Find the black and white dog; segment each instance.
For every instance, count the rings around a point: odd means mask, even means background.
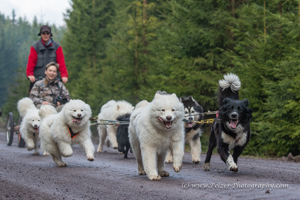
[[[248,107],[249,103],[248,99],[244,99],[243,101],[239,100],[239,91],[241,84],[239,78],[235,74],[229,73],[230,74],[224,75],[224,79],[219,81],[219,93],[218,95],[219,111],[217,119],[212,125],[207,155],[203,167],[205,171],[210,171],[210,161],[213,149],[218,145],[218,152],[222,160],[225,162],[230,171],[238,172],[238,168],[237,163],[239,155],[240,156],[250,139],[250,119],[252,116],[252,110]],[[233,154],[231,156],[230,151],[233,150]]]
[[[128,130],[129,124],[120,124],[117,129],[117,136],[116,134],[118,146],[118,151],[123,153],[124,154],[124,158],[128,158],[127,156],[129,148],[132,152],[130,145],[128,134]],[[132,114],[128,113],[126,114],[121,116],[116,119],[119,121],[128,121],[129,123],[130,115]]]
[[[201,161],[200,157],[201,151],[201,144],[200,137],[202,132],[201,125],[201,124],[194,122],[197,121],[201,121],[203,118],[203,109],[201,105],[191,96],[187,96],[189,97],[181,97],[180,100],[183,103],[185,111],[185,118],[184,116],[185,121],[184,125],[185,129],[185,143],[189,144],[190,145],[191,155],[193,163],[197,164]],[[172,155],[169,150],[166,158],[166,162],[172,162]]]

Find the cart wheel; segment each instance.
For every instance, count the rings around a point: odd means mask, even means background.
[[[14,126],[13,117],[13,113],[11,112],[10,111],[7,118],[6,129],[6,136],[7,146],[11,146],[11,145],[13,141]]]

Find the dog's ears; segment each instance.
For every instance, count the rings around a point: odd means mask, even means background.
[[[230,98],[224,98],[222,104],[223,105],[227,104],[230,100]]]
[[[180,102],[191,100],[193,101],[194,100],[192,96],[187,96],[189,97],[180,97]]]
[[[158,93],[156,93],[154,99],[158,99],[163,95],[161,95]]]
[[[171,96],[176,98],[177,99],[178,99],[177,95],[174,93],[173,92]]]
[[[243,101],[243,102],[245,105],[246,106],[250,105],[249,104],[248,98],[247,100],[246,97]]]
[[[117,104],[117,110],[121,109],[120,108],[119,104],[118,106]]]

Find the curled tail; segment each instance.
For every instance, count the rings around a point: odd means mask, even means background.
[[[238,92],[241,86],[241,83],[238,76],[232,73],[230,73],[225,75],[224,74],[224,79],[220,80],[219,81],[219,90],[218,99],[219,107],[221,107],[224,98],[229,98],[238,100],[239,98],[239,92]]]
[[[27,114],[28,110],[32,109],[36,109],[34,104],[32,100],[30,98],[26,97],[18,101],[17,108],[19,113],[22,118],[25,118],[23,117]]]
[[[42,119],[43,119],[53,114],[57,114],[57,112],[55,108],[53,106],[49,105],[42,105],[40,109],[40,110],[39,114]]]

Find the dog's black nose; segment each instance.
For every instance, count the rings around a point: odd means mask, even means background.
[[[189,117],[189,121],[193,121],[193,117]]]
[[[34,127],[35,128],[39,127],[35,124]]]
[[[167,120],[171,120],[173,118],[171,116],[167,116],[166,118]]]
[[[78,117],[81,117],[81,114],[77,114]]]
[[[231,114],[231,118],[235,118],[234,119],[238,118],[238,114],[234,112],[234,113]]]

